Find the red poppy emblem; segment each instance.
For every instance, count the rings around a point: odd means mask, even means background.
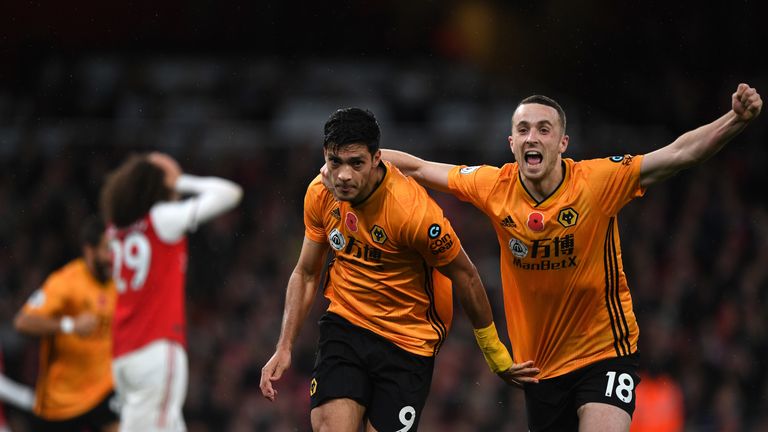
[[[358,226],[357,224],[358,220],[357,216],[353,213],[349,211],[346,215],[345,219],[345,223],[348,229],[354,232],[358,232]]]
[[[538,232],[544,230],[544,214],[537,212],[533,212],[528,215],[527,226],[532,230]]]

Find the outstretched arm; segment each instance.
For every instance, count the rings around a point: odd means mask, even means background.
[[[762,111],[762,101],[760,96],[754,88],[742,83],[732,96],[732,110],[713,122],[683,134],[670,144],[645,155],[643,159],[640,175],[640,185],[645,188],[673,175],[677,172],[695,165],[707,159],[716,153],[728,142],[737,135]]]
[[[434,162],[425,160],[404,152],[386,149],[382,149],[382,159],[386,160],[394,165],[407,176],[413,177],[420,185],[442,192],[448,192],[448,177],[449,171],[456,165]]]
[[[328,245],[315,242],[305,237],[298,262],[289,279],[287,290],[280,336],[273,356],[262,369],[260,387],[264,396],[272,402],[276,399],[277,391],[272,384],[281,378],[284,371],[291,365],[291,352],[294,342],[305,319],[311,308],[316,293],[324,262],[324,258],[328,249]]]
[[[462,248],[458,256],[449,264],[438,268],[439,271],[451,280],[459,300],[473,327],[477,342],[491,370],[509,384],[520,387],[524,383],[535,383],[539,381],[536,377],[540,370],[534,366],[531,360],[518,364],[514,363],[507,349],[499,339],[493,319],[492,310],[484,288],[476,268]]]

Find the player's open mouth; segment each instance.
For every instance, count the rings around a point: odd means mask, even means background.
[[[543,156],[540,152],[536,151],[527,151],[524,156],[525,156],[525,160],[527,164],[532,165],[536,165],[540,164],[543,160]]]

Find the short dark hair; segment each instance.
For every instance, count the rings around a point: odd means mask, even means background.
[[[365,144],[372,155],[379,150],[380,130],[378,123],[374,115],[371,111],[358,108],[343,108],[335,111],[326,122],[324,128],[324,139],[323,146],[325,150],[335,151],[342,146],[356,143]]]
[[[150,161],[147,154],[133,154],[125,162],[109,174],[105,183],[101,190],[100,203],[102,213],[108,222],[114,224],[119,229],[130,225],[146,215],[154,204],[160,201],[170,200],[173,192],[165,183],[165,171]]]
[[[96,247],[100,244],[105,231],[105,225],[100,216],[94,214],[85,218],[81,226],[79,236],[80,246],[82,247],[86,246]]]
[[[518,106],[526,104],[539,104],[548,106],[553,108],[557,111],[562,127],[563,133],[565,133],[566,127],[566,116],[565,112],[561,106],[553,99],[549,97],[542,95],[533,95],[528,97],[527,97],[520,102]]]

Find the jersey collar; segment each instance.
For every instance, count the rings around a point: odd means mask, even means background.
[[[550,203],[554,201],[556,197],[560,195],[565,188],[565,185],[570,176],[570,166],[567,164],[565,158],[561,161],[563,172],[563,177],[560,182],[550,195],[546,196],[542,201],[537,201],[524,184],[518,165],[518,182],[525,192],[525,195],[532,207],[541,208],[545,207]]]

